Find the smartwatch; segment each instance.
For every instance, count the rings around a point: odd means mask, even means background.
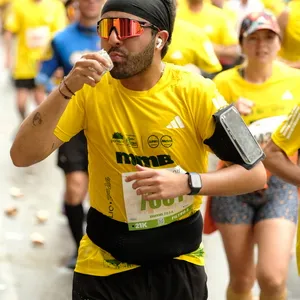
[[[195,172],[189,172],[185,173],[188,175],[188,184],[191,191],[188,195],[195,195],[199,194],[200,191],[202,187],[202,183],[200,174]]]

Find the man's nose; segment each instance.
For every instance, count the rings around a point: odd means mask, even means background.
[[[109,37],[108,41],[110,45],[120,45],[121,43],[121,41],[118,36],[117,31],[114,27],[109,36]]]

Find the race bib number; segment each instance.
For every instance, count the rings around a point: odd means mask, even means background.
[[[48,26],[40,26],[42,27],[33,28],[29,28],[27,29],[25,34],[26,36],[26,46],[31,49],[40,48],[46,47],[50,39],[50,31]]]
[[[249,129],[260,145],[264,145],[266,143],[270,140],[272,134],[286,118],[286,116],[274,116],[276,117],[272,117],[266,118],[256,121],[249,125]]]
[[[132,182],[125,182],[126,177],[134,173],[122,173],[123,192],[128,226],[130,231],[141,230],[145,230],[160,227],[172,223],[188,213],[192,210],[194,200],[193,196],[187,196],[187,195],[164,200],[153,200],[149,201],[143,200],[141,196],[136,195],[136,191],[132,187]],[[179,167],[167,169],[178,174],[184,171]]]

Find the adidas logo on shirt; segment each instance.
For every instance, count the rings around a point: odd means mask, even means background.
[[[282,96],[282,100],[293,100],[294,98],[293,94],[288,90],[286,91],[285,92]]]
[[[176,116],[170,123],[166,128],[171,129],[185,128],[185,127],[180,117],[178,116]]]

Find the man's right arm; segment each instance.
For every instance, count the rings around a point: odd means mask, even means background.
[[[10,155],[15,166],[22,167],[26,167],[41,161],[47,157],[63,143],[54,134],[54,130],[60,118],[68,104],[68,101],[60,94],[58,90],[55,90],[37,109],[28,116],[22,124],[11,148]],[[67,91],[63,90],[68,96]]]
[[[109,63],[98,53],[91,53],[83,56],[74,66],[70,73],[65,79],[66,84],[61,84],[60,89],[54,90],[42,104],[23,121],[10,152],[13,163],[17,166],[22,167],[26,167],[41,161],[47,157],[63,143],[62,141],[55,136],[54,131],[69,102],[63,95],[71,98],[71,91],[75,93],[83,88],[84,83],[94,88],[101,78],[101,74],[109,67]]]

